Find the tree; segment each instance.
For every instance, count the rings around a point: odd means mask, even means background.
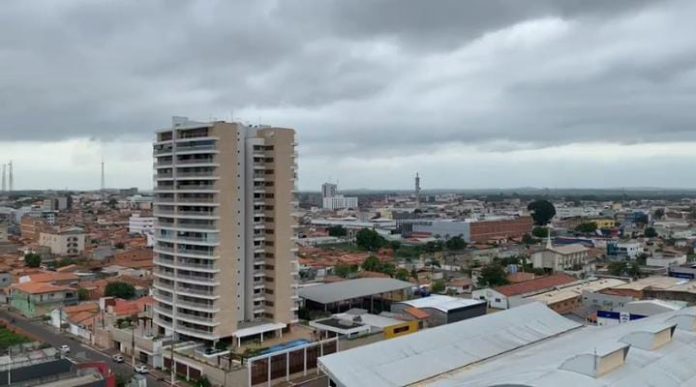
[[[368,271],[379,272],[382,266],[382,264],[378,258],[374,256],[369,256],[362,264],[362,268],[363,270]]]
[[[478,280],[478,287],[492,287],[497,286],[504,285],[508,283],[506,276],[507,276],[505,271],[501,264],[494,263],[486,265],[481,269],[481,274]]]
[[[84,288],[80,288],[78,291],[78,297],[80,301],[84,301],[89,299],[90,297],[89,291],[88,290]]]
[[[25,264],[27,267],[36,268],[40,267],[42,260],[40,255],[39,254],[31,253],[27,253],[24,258]]]
[[[401,248],[401,242],[397,241],[391,241],[389,244],[391,249],[392,249],[394,253]]]
[[[626,270],[626,262],[624,261],[618,261],[614,262],[610,262],[608,265],[608,270],[610,274],[615,276],[619,276],[623,275],[625,270]]]
[[[372,251],[376,251],[387,244],[386,240],[375,231],[375,230],[364,228],[357,232],[356,237],[356,244],[361,248],[365,250]]]
[[[638,278],[640,275],[640,267],[639,263],[634,261],[629,265],[628,266],[627,270],[627,274],[633,278]]]
[[[347,231],[344,227],[340,225],[336,225],[328,228],[328,232],[329,236],[336,237],[344,237],[347,235]]]
[[[334,274],[342,278],[346,278],[350,277],[353,273],[357,272],[358,267],[355,265],[350,265],[340,264],[335,266],[334,270]]]
[[[386,262],[381,265],[377,271],[388,275],[393,278],[395,275],[397,269],[394,263],[388,262]]]
[[[444,250],[444,246],[443,242],[438,240],[439,241],[430,241],[425,244],[423,250],[427,253],[432,253],[430,254],[440,251]]]
[[[597,223],[593,222],[584,222],[586,223],[582,223],[575,228],[576,231],[583,233],[594,233],[597,229],[598,228]]]
[[[403,268],[400,268],[396,270],[394,277],[395,278],[402,281],[407,281],[411,278],[411,273],[407,270]]]
[[[434,293],[440,293],[444,291],[446,287],[446,284],[444,280],[440,279],[441,280],[436,280],[431,286],[430,292]]]
[[[105,296],[118,298],[125,299],[132,299],[135,295],[135,289],[133,285],[127,283],[121,282],[112,282],[107,285],[105,291]]]
[[[445,245],[448,250],[455,251],[462,250],[466,248],[467,244],[461,236],[454,236],[456,237],[449,238],[445,243]]]
[[[534,227],[532,230],[532,234],[534,237],[541,238],[547,238],[549,233],[550,233],[550,229],[549,229],[545,227]]]
[[[663,218],[665,214],[665,213],[664,209],[660,208],[659,208],[655,210],[653,214],[654,218],[659,220]]]
[[[534,240],[530,234],[526,233],[522,236],[522,243],[526,245],[529,245],[534,243]]]
[[[647,227],[644,231],[644,233],[645,237],[650,238],[654,238],[658,236],[657,232],[656,231],[653,227]]]
[[[528,204],[527,208],[530,212],[535,224],[541,226],[548,224],[551,219],[555,216],[556,212],[555,208],[552,203],[546,200],[542,199],[538,199]]]

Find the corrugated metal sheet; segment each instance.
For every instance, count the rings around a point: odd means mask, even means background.
[[[360,279],[348,280],[339,282],[307,287],[299,289],[299,293],[300,297],[323,304],[327,304],[350,299],[370,296],[370,295],[412,288],[412,283],[389,278],[362,278]]]
[[[505,311],[434,328],[410,335],[326,356],[319,359],[322,369],[330,375],[340,386],[355,387],[403,386],[427,379],[552,336],[580,327],[580,324],[562,317],[540,303],[532,303]]]
[[[610,327],[589,327],[564,334],[481,363],[474,367],[463,369],[418,383],[417,385],[444,387],[464,386],[469,387],[487,387],[497,385],[520,385],[540,387],[606,387],[681,387],[696,386],[696,333],[693,325],[694,319],[673,316],[693,316],[696,311],[693,307]],[[598,353],[602,346],[620,343],[623,338],[632,333],[641,332],[654,332],[656,326],[665,326],[680,321],[680,325],[674,334],[671,341],[657,348],[647,350],[631,346],[622,366],[604,374],[594,377],[563,369],[560,366],[567,360],[579,355]]]

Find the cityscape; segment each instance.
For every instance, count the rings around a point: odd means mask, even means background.
[[[530,1],[525,3],[477,1],[274,2],[105,2],[11,0],[0,11],[0,36],[22,36],[21,45],[0,38],[0,214],[0,386],[89,387],[187,387],[606,386],[696,387],[696,209],[694,113],[696,40],[691,33],[696,4],[680,0],[593,2]]]

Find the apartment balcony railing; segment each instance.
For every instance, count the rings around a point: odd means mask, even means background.
[[[178,227],[184,229],[210,230],[216,230],[217,226],[214,224],[199,223],[183,222],[179,222]]]
[[[176,278],[178,279],[176,280],[188,281],[192,281],[204,283],[212,285],[219,285],[219,281],[213,276],[212,277],[202,276],[189,275],[183,274],[177,274]]]
[[[181,185],[177,185],[176,189],[179,191],[193,190],[198,191],[213,191],[218,190],[217,186],[212,184],[208,185],[209,184],[179,184]]]
[[[220,309],[215,302],[211,303],[177,300],[176,305],[178,308],[179,306],[188,308],[206,310],[214,312],[220,310]]]
[[[212,290],[213,289],[209,290],[197,289],[188,287],[178,286],[177,288],[177,292],[195,294],[195,295],[208,296],[217,296],[216,292]]]
[[[153,152],[154,155],[170,154],[174,151],[173,150],[172,148],[163,148],[159,149],[154,149]]]
[[[187,326],[181,324],[177,324],[176,330],[185,333],[189,332],[189,333],[208,336],[213,336],[214,334],[214,330],[212,329],[209,330],[198,328]]]
[[[218,272],[221,271],[213,264],[190,263],[184,261],[180,261],[177,265],[178,268],[182,269],[198,270],[202,270]]]
[[[176,149],[177,153],[189,152],[206,151],[213,151],[217,150],[215,145],[185,145],[177,144]]]
[[[215,321],[213,317],[202,316],[189,313],[185,313],[179,312],[176,314],[177,318],[185,319],[189,320],[193,322],[204,322],[211,323],[215,322]]]
[[[216,211],[191,211],[181,210],[176,213],[177,215],[188,216],[192,216],[211,217],[218,217],[219,215],[220,214]]]
[[[170,253],[174,253],[174,249],[173,248],[159,245],[156,245],[154,248],[155,251],[160,252]]]
[[[181,198],[176,201],[179,203],[211,203],[216,204],[217,200],[214,198],[204,197],[206,198],[200,197],[202,198]]]
[[[189,159],[177,160],[176,164],[178,165],[176,166],[191,165],[201,165],[216,164],[216,162],[215,158],[205,158],[203,159]]]
[[[180,172],[176,174],[177,178],[217,178],[217,176],[214,171],[202,171],[200,172]]]
[[[214,250],[207,250],[191,249],[179,247],[178,252],[178,254],[185,255],[191,255],[198,256],[206,258],[213,258],[217,256],[217,252]]]

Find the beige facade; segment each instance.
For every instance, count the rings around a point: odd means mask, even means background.
[[[52,254],[62,256],[75,256],[83,253],[85,249],[85,242],[86,236],[83,230],[78,228],[73,228],[58,232],[42,232],[39,236],[39,246],[48,247]]]
[[[154,202],[155,230],[154,263],[156,308],[155,319],[163,334],[177,333],[180,337],[211,341],[230,338],[240,327],[267,322],[291,324],[296,322],[296,302],[297,262],[294,237],[294,207],[295,155],[294,130],[264,127],[250,127],[237,123],[218,122],[200,123],[175,117],[172,129],[158,132],[154,146],[155,168],[155,198]]]

